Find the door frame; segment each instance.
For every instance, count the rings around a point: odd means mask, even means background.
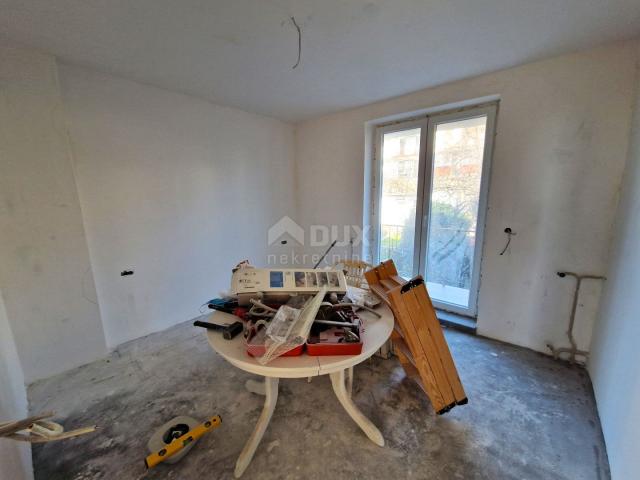
[[[483,116],[487,117],[479,200],[471,284],[469,295],[469,308],[465,309],[453,304],[433,300],[434,306],[438,309],[473,318],[477,317],[477,307],[481,276],[482,258],[490,182],[490,175],[496,131],[496,125],[499,101],[492,102],[400,120],[375,127],[373,151],[372,181],[371,185],[372,193],[371,225],[373,230],[370,255],[374,263],[380,263],[379,252],[381,237],[380,210],[382,194],[382,155],[384,134],[421,127],[420,142],[414,247],[413,276],[420,274],[426,279],[427,244],[430,214],[430,194],[432,185],[433,157],[433,142],[435,127],[440,123],[451,121],[468,119]]]
[[[432,297],[435,308],[466,316],[477,317],[477,307],[481,273],[482,257],[486,219],[490,178],[491,163],[495,133],[495,128],[497,109],[496,104],[460,111],[433,115],[429,117],[427,140],[426,146],[427,150],[425,163],[433,170],[434,139],[436,127],[440,124],[486,116],[486,125],[481,174],[476,227],[476,234],[468,308],[463,308],[457,305],[439,301]],[[426,280],[427,245],[429,236],[430,216],[430,194],[432,186],[432,177],[430,173],[423,194],[423,216],[421,238],[421,249],[419,257],[419,270]]]

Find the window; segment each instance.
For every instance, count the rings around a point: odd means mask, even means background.
[[[409,121],[378,127],[376,133],[376,163],[374,185],[380,186],[375,195],[374,215],[376,230],[374,245],[375,260],[393,259],[401,276],[408,278],[419,274],[425,277],[430,295],[438,308],[475,317],[479,282],[482,239],[487,198],[489,160],[491,155],[496,113],[496,104],[442,114],[431,115]]]

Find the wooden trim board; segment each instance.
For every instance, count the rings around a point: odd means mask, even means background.
[[[445,413],[455,406],[466,404],[467,398],[434,308],[426,288],[424,280],[419,276],[407,282],[399,276],[392,260],[387,260],[364,274],[372,291],[391,307],[396,321],[392,338],[396,353],[408,377],[414,379],[429,398],[438,415]]]

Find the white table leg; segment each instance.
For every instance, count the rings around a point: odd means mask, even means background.
[[[348,370],[347,390],[349,398],[353,397],[352,396],[353,387],[354,375],[354,368],[352,365]]]
[[[276,405],[278,394],[278,387],[279,379],[272,377],[265,377],[265,403],[261,414],[253,432],[239,456],[236,463],[234,475],[237,479],[242,475],[250,463],[270,421]]]
[[[332,385],[335,393],[342,406],[368,437],[371,441],[380,446],[384,446],[384,439],[381,433],[375,425],[370,420],[366,418],[353,402],[348,393],[345,384],[345,370],[341,370],[330,374]]]

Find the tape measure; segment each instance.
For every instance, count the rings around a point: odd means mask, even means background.
[[[175,423],[175,419],[162,427],[156,434],[162,436],[163,441],[166,445],[145,458],[145,465],[147,469],[153,468],[160,463],[166,461],[177,454],[181,454],[181,458],[193,446],[195,442],[207,432],[216,428],[221,425],[221,417],[217,415],[191,429],[186,423]],[[169,425],[168,429],[166,425]]]

